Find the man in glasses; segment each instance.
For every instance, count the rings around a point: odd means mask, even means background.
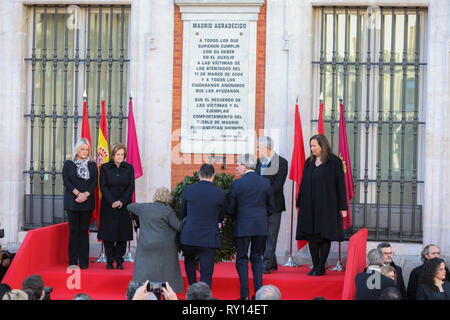
[[[407,290],[407,296],[409,300],[416,300],[416,294],[420,275],[425,263],[425,261],[434,258],[440,258],[440,249],[437,245],[433,244],[429,244],[425,246],[421,253],[421,261],[424,263],[412,270],[409,279]],[[446,276],[445,281],[450,281],[450,273],[449,268],[445,267],[446,272]]]
[[[406,294],[407,294],[405,286],[402,272],[402,268],[396,265],[393,260],[393,251],[391,246],[390,243],[385,242],[381,242],[383,243],[378,244],[377,249],[382,252],[384,257],[384,261],[383,265],[393,267],[396,271],[396,285],[397,289],[401,292],[403,299],[406,299]]]

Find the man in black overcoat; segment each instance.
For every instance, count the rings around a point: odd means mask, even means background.
[[[426,261],[433,258],[440,258],[440,249],[437,245],[433,244],[429,244],[425,246],[421,253],[421,261],[424,263],[415,268],[411,271],[408,283],[407,290],[407,294],[408,300],[416,300],[416,295],[420,276],[424,266],[425,262]],[[450,273],[449,269],[445,266],[446,273],[446,277],[445,281],[450,281]]]
[[[396,265],[393,260],[392,258],[393,256],[393,252],[392,248],[390,244],[386,242],[381,242],[383,243],[378,244],[377,249],[381,251],[383,253],[384,257],[384,263],[382,263],[386,266],[392,266],[396,271],[396,278],[397,282],[396,286],[399,290],[402,295],[403,299],[407,299],[406,298],[407,295],[403,276],[402,269],[401,267]]]
[[[211,288],[216,249],[221,247],[221,243],[218,223],[223,221],[226,211],[226,193],[212,184],[215,174],[214,167],[210,164],[203,164],[200,169],[199,175],[200,181],[192,185],[186,186],[183,192],[180,213],[181,219],[186,218],[185,223],[180,236],[180,241],[185,259],[184,263],[189,285],[197,282],[196,277],[196,263],[195,258],[198,253],[200,265],[200,281],[206,283]]]
[[[277,270],[276,247],[281,219],[281,213],[286,210],[283,188],[288,172],[288,161],[273,151],[273,142],[271,138],[266,136],[263,136],[258,139],[257,149],[259,153],[255,172],[259,175],[269,180],[274,197],[275,212],[268,217],[268,236],[266,241],[266,245],[263,262],[263,273],[271,274],[271,270]]]
[[[250,246],[250,259],[254,281],[254,287],[255,293],[262,285],[263,257],[268,230],[267,221],[267,216],[273,214],[274,210],[274,203],[272,190],[269,181],[255,174],[256,162],[254,155],[246,154],[237,158],[237,171],[241,178],[232,182],[229,197],[227,209],[227,214],[236,214],[236,221],[234,234],[237,252],[236,257],[236,267],[240,280],[240,299],[249,299],[248,274],[248,261],[249,263],[248,250]]]

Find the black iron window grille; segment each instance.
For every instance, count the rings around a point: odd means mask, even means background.
[[[354,232],[364,227],[369,229],[369,240],[381,240],[413,242],[422,242],[422,217],[423,183],[422,175],[424,122],[423,117],[426,63],[426,40],[427,8],[408,7],[316,7],[314,30],[317,41],[314,48],[313,75],[314,98],[313,109],[313,129],[317,123],[319,108],[319,95],[323,94],[325,110],[324,117],[325,131],[334,151],[338,150],[339,128],[339,96],[343,97],[355,195],[350,204]]]
[[[25,171],[26,184],[25,207],[22,228],[26,230],[53,224],[65,221],[63,201],[62,167],[65,160],[71,159],[72,149],[81,134],[83,107],[82,94],[86,89],[93,155],[95,159],[101,111],[101,101],[105,100],[106,113],[109,143],[124,141],[126,131],[128,67],[128,39],[130,12],[130,6],[97,6],[37,5],[28,7],[29,12],[28,27],[30,56],[24,60],[28,65],[28,112],[24,115],[29,121],[27,132],[28,142],[27,167]]]

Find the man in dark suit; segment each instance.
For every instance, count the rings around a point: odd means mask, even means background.
[[[407,290],[407,294],[408,300],[416,300],[417,289],[419,284],[419,279],[425,263],[428,260],[434,258],[440,258],[440,249],[437,245],[433,244],[429,244],[425,246],[421,253],[421,261],[424,263],[415,268],[411,271],[408,283]],[[449,269],[445,266],[446,272],[446,277],[445,281],[450,281],[450,273]]]
[[[266,136],[258,138],[257,148],[259,155],[255,172],[259,175],[269,180],[274,197],[275,213],[268,217],[268,236],[266,241],[266,245],[263,262],[263,272],[269,274],[271,269],[273,270],[277,270],[277,261],[275,253],[281,218],[281,214],[285,209],[285,200],[283,191],[283,187],[288,173],[288,161],[273,151],[273,142],[271,138]]]
[[[200,169],[199,176],[201,180],[197,183],[186,187],[183,192],[180,213],[181,218],[187,217],[180,236],[180,241],[185,259],[185,269],[189,284],[190,285],[197,282],[196,275],[196,265],[195,256],[198,254],[200,265],[200,281],[207,283],[211,289],[216,249],[221,247],[221,243],[218,225],[224,218],[226,211],[226,193],[212,184],[215,175],[215,171],[213,166],[209,164],[203,164]]]
[[[396,278],[397,282],[396,286],[402,295],[403,299],[406,299],[407,293],[406,295],[406,290],[403,277],[402,268],[396,265],[393,260],[393,251],[391,246],[390,243],[385,242],[381,242],[383,243],[378,244],[377,249],[383,253],[384,259],[383,265],[387,266],[391,266],[395,269],[396,273]]]
[[[248,153],[237,158],[237,171],[241,178],[234,181],[231,186],[227,210],[228,214],[236,214],[236,221],[234,234],[237,252],[236,257],[236,267],[240,280],[240,299],[248,299],[249,295],[248,274],[248,261],[249,263],[248,250],[250,246],[250,259],[254,281],[254,288],[255,292],[262,286],[263,256],[268,231],[267,220],[267,216],[273,214],[274,210],[274,205],[273,194],[268,180],[257,175],[254,171],[256,167],[256,158]]]
[[[380,295],[385,287],[395,287],[394,281],[391,279],[381,274],[380,270],[382,265],[383,265],[384,257],[381,251],[377,249],[372,249],[367,255],[369,264],[365,271],[357,275],[355,279],[356,293],[356,300],[378,300]]]

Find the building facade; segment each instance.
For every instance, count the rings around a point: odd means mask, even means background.
[[[203,162],[213,162],[218,172],[235,173],[235,157],[243,150],[254,150],[254,139],[262,134],[274,137],[276,151],[290,161],[293,147],[295,106],[298,100],[305,146],[316,130],[321,95],[325,106],[325,132],[336,152],[338,144],[340,96],[344,105],[355,195],[350,203],[354,232],[363,227],[369,228],[369,248],[382,240],[390,241],[403,263],[419,264],[418,255],[423,245],[433,243],[440,245],[443,255],[450,256],[450,162],[448,152],[450,132],[446,124],[449,116],[450,59],[450,2],[437,0],[380,1],[210,0],[158,0],[100,1],[13,0],[0,2],[0,93],[3,109],[0,118],[1,159],[0,192],[3,202],[0,211],[0,223],[5,232],[3,246],[17,248],[27,230],[64,221],[61,172],[63,162],[70,157],[73,145],[80,136],[83,105],[83,91],[86,90],[92,140],[95,149],[102,101],[107,109],[109,144],[126,140],[128,103],[131,94],[144,175],[136,182],[137,202],[150,201],[156,188],[163,186],[171,188],[198,169]],[[229,42],[220,59],[234,60],[232,82],[242,83],[234,118],[239,137],[222,139],[223,145],[198,143],[197,131],[188,131],[189,99],[209,99],[207,94],[194,89],[202,75],[196,74],[191,63],[206,64],[205,59],[219,60],[219,56],[204,58],[210,45],[203,46],[196,36],[212,42]],[[284,188],[287,212],[283,214],[277,250],[282,263],[291,252],[297,262],[304,263],[309,256],[306,248],[298,251],[295,244],[295,229],[297,214],[293,212],[292,180],[287,179]],[[209,22],[229,29],[218,31],[205,30]],[[214,130],[200,140],[214,139]],[[233,97],[231,89],[218,97]],[[336,259],[337,247],[334,243],[332,250]]]

